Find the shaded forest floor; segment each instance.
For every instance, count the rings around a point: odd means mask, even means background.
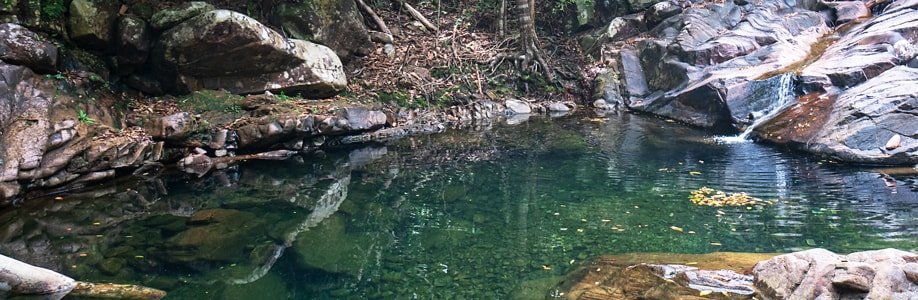
[[[590,85],[582,71],[587,63],[575,39],[569,33],[545,34],[541,37],[543,50],[557,76],[555,82],[549,82],[539,71],[522,69],[513,57],[519,53],[517,42],[518,34],[515,30],[513,7],[507,7],[505,35],[501,35],[497,27],[498,12],[479,7],[476,1],[461,1],[453,8],[438,8],[430,2],[419,3],[416,8],[440,30],[435,31],[425,28],[405,11],[386,5],[374,6],[375,11],[386,23],[394,35],[394,50],[387,54],[382,43],[367,57],[357,59],[347,64],[349,84],[347,91],[336,98],[363,103],[373,102],[394,106],[410,108],[438,107],[465,104],[477,100],[501,100],[512,98],[534,101],[571,101],[581,103],[585,101]],[[371,30],[378,30],[372,22],[367,22]]]

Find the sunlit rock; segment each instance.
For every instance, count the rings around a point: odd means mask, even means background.
[[[847,299],[847,297],[865,297],[865,299],[905,299],[918,293],[918,284],[909,281],[903,269],[908,263],[918,261],[918,254],[892,249],[859,252],[846,255],[838,255],[823,249],[814,249],[777,256],[757,264],[754,269],[755,285],[764,299]]]
[[[36,297],[55,300],[60,299],[72,290],[76,284],[74,280],[50,270],[29,265],[2,255],[0,255],[0,297],[6,299],[7,297],[26,296]]]

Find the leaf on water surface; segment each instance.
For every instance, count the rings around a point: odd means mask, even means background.
[[[690,171],[689,174],[695,176],[700,175],[703,173],[696,171]]]
[[[683,232],[683,228],[675,226],[671,226],[670,228],[675,231],[682,232]]]
[[[711,243],[710,244],[710,245],[715,246],[722,246],[722,244],[718,242],[713,242]]]
[[[699,294],[699,296],[706,296],[712,293],[712,291],[706,290],[705,291],[701,291]]]

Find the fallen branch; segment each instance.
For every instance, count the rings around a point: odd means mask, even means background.
[[[160,290],[141,286],[122,284],[98,283],[76,282],[76,287],[67,295],[80,297],[104,299],[144,300],[157,300],[165,297],[166,293]]]
[[[393,37],[392,33],[383,20],[376,14],[374,10],[370,7],[362,0],[355,0],[358,4],[374,21],[381,31],[389,35],[390,39]]]
[[[435,31],[439,31],[438,27],[434,25],[428,20],[418,11],[405,1],[401,1],[402,6],[418,21],[424,26],[429,29]]]

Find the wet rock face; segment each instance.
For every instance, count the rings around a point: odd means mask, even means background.
[[[654,5],[638,18],[633,16],[614,20],[608,28],[623,28],[626,19],[639,20],[650,30],[640,35],[608,35],[610,49],[620,49],[603,58],[610,63],[608,71],[598,76],[594,94],[610,102],[609,94],[618,94],[629,109],[668,117],[691,125],[723,131],[738,131],[755,125],[754,136],[845,161],[873,164],[918,164],[918,117],[915,100],[915,63],[918,58],[918,10],[913,0],[894,1],[874,17],[860,1],[813,1],[788,4],[783,1],[767,0],[758,4],[741,1],[701,3],[691,5],[663,2]],[[832,31],[826,24],[844,24]]]
[[[758,136],[774,143],[783,144],[846,161],[873,164],[918,164],[918,99],[916,95],[918,79],[918,70],[908,65],[918,54],[918,8],[906,1],[896,1],[888,6],[884,13],[854,27],[825,51],[821,58],[801,71],[801,80],[815,92],[813,96],[797,98],[796,104],[756,130]]]
[[[333,50],[342,60],[348,61],[357,56],[367,56],[373,49],[373,45],[366,27],[354,1],[316,0],[308,0],[286,3],[282,3],[275,8],[271,19],[271,23],[279,26],[293,38],[310,41],[327,46]]]
[[[835,254],[823,249],[814,249],[805,251],[777,256],[771,259],[758,263],[753,270],[755,285],[763,299],[855,299],[909,299],[918,293],[918,284],[909,279],[908,271],[918,260],[917,254],[891,249],[853,253],[845,256]]]
[[[613,39],[615,46],[621,47],[619,52],[613,54],[612,60],[618,65],[612,69],[618,73],[620,89],[629,108],[671,118],[696,126],[729,130],[743,127],[748,121],[748,110],[742,111],[733,108],[749,106],[750,102],[775,102],[779,100],[767,94],[763,98],[747,83],[772,77],[769,73],[788,66],[805,58],[810,47],[829,30],[818,13],[790,6],[783,1],[766,1],[760,4],[739,6],[733,2],[694,5],[684,9],[682,4],[663,2],[656,4],[644,14],[644,24],[650,29],[645,35],[626,40]]]
[[[53,44],[43,39],[33,32],[19,25],[10,23],[0,24],[0,59],[8,63],[26,66],[34,71],[44,73],[51,73],[56,69],[58,58],[58,48]]]
[[[160,80],[174,91],[183,92],[202,89],[224,89],[237,94],[257,93],[267,91],[301,93],[305,96],[318,98],[334,95],[345,87],[346,79],[341,61],[329,48],[301,40],[289,40],[253,19],[240,13],[224,10],[214,10],[197,16],[179,24],[163,33],[154,49],[152,58]]]

